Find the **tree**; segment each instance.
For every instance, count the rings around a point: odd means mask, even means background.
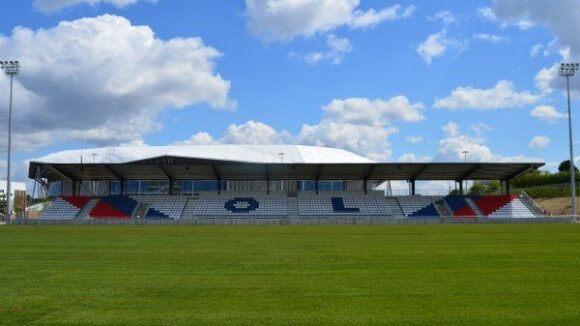
[[[4,194],[0,194],[0,219],[1,221],[5,221],[6,219],[5,213],[7,208],[6,195]]]
[[[562,162],[561,162],[558,168],[558,171],[561,172],[569,173],[570,169],[570,160],[566,160]],[[577,167],[575,165],[574,168],[575,172],[577,172],[579,171]]]

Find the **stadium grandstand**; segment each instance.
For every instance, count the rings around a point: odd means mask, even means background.
[[[527,218],[543,216],[541,210],[528,198],[510,194],[510,180],[540,167],[544,163],[378,163],[344,150],[332,148],[295,145],[195,145],[181,146],[116,147],[84,150],[71,150],[55,153],[31,162],[28,175],[54,200],[40,217],[45,220],[127,219],[183,220],[188,219],[258,219],[263,218],[294,219],[352,217],[368,217],[392,219],[449,217],[456,218]],[[504,183],[505,194],[490,196],[464,196],[463,184],[465,180],[498,180]],[[416,193],[416,181],[444,180],[457,182],[460,195],[424,196]],[[388,181],[405,181],[409,183],[410,193],[406,196],[392,196],[376,188]]]

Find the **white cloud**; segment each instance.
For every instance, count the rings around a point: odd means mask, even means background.
[[[544,121],[551,122],[556,122],[566,118],[566,114],[559,112],[552,106],[545,105],[541,105],[536,107],[531,111],[530,116]]]
[[[344,57],[344,55],[352,51],[352,46],[350,42],[347,38],[340,38],[333,34],[329,34],[327,37],[327,42],[328,50],[325,52],[311,52],[305,55],[304,59],[307,63],[311,64],[315,64],[323,60],[328,60],[334,64],[340,64]]]
[[[397,4],[380,10],[370,9],[366,11],[359,10],[360,0],[246,0],[246,8],[245,13],[248,20],[247,27],[254,36],[266,41],[288,41],[298,36],[307,37],[322,33],[326,33],[343,26],[347,26],[352,29],[361,29],[373,27],[382,22],[410,18],[414,10],[414,6],[403,7]]]
[[[47,13],[51,13],[60,11],[65,8],[76,6],[82,4],[87,4],[93,6],[101,4],[109,4],[119,8],[123,8],[137,3],[141,1],[152,3],[158,2],[155,0],[34,0],[33,6],[36,10]]]
[[[412,103],[404,96],[396,96],[386,100],[378,99],[372,100],[365,98],[350,98],[342,100],[333,100],[323,108],[326,118],[345,123],[372,125],[376,126],[390,124],[395,121],[416,122],[426,119],[421,113],[425,106],[421,103]]]
[[[478,14],[483,20],[491,22],[495,22],[497,21],[497,17],[492,8],[488,7],[485,7],[478,9]]]
[[[399,162],[405,162],[409,163],[416,162],[430,162],[433,158],[429,156],[417,156],[416,154],[412,153],[405,153],[398,157],[396,161]]]
[[[198,132],[190,137],[189,139],[182,141],[175,142],[174,145],[206,145],[217,144],[221,142],[219,141],[214,139],[209,133],[205,132]]]
[[[415,10],[416,8],[412,5],[408,6],[404,9],[399,5],[394,5],[392,6],[378,11],[371,9],[365,12],[359,10],[355,11],[351,21],[349,22],[349,26],[354,29],[361,28],[363,29],[373,27],[384,21],[393,21],[393,20],[410,18]]]
[[[536,43],[530,50],[530,57],[532,57],[532,58],[538,55],[538,53],[544,49],[544,45],[539,43]]]
[[[534,149],[542,149],[548,146],[551,142],[550,138],[543,136],[536,136],[532,138],[528,145],[529,148]]]
[[[424,106],[420,103],[411,103],[405,96],[396,96],[386,100],[378,99],[372,100],[364,98],[351,98],[340,100],[334,100],[323,107],[324,115],[321,121],[315,124],[304,124],[299,133],[293,135],[284,130],[278,131],[264,123],[251,121],[238,125],[230,125],[219,139],[215,139],[206,133],[196,133],[190,139],[177,144],[203,144],[224,143],[259,144],[278,144],[291,143],[342,148],[365,156],[375,160],[385,160],[390,158],[391,152],[388,140],[389,136],[397,132],[397,128],[392,125],[396,122],[415,122],[425,119],[421,112]]]
[[[429,35],[426,40],[419,45],[416,50],[419,55],[424,59],[427,64],[431,64],[433,59],[443,55],[446,50],[446,45],[445,38],[446,30],[441,31],[441,32]]]
[[[507,37],[493,34],[483,33],[473,34],[473,38],[477,40],[485,42],[492,43],[508,42],[510,40]]]
[[[230,83],[215,72],[216,61],[221,55],[217,50],[204,44],[200,38],[175,38],[166,41],[155,37],[154,32],[147,26],[136,26],[123,17],[104,15],[96,17],[61,22],[53,28],[34,30],[21,27],[16,28],[10,36],[0,36],[0,51],[6,58],[19,58],[23,65],[21,73],[15,80],[15,88],[17,113],[14,118],[15,139],[33,139],[34,146],[55,142],[83,138],[98,145],[125,143],[141,139],[148,131],[161,130],[162,126],[156,118],[159,113],[169,107],[179,108],[205,103],[215,108],[234,108],[236,103],[229,98]],[[7,78],[0,77],[0,89],[6,89],[9,82]],[[0,92],[0,103],[7,101],[7,92]]]
[[[465,51],[469,48],[468,42],[466,40],[462,41],[452,38],[447,37],[447,31],[448,30],[444,29],[437,33],[431,34],[421,43],[420,43],[416,49],[416,51],[429,66],[432,62],[432,60],[443,55],[450,48],[454,50],[458,53]]]
[[[333,121],[332,119],[323,119],[320,123],[313,125],[304,125],[297,137],[298,143],[341,148],[357,153],[362,154],[371,159],[380,161],[388,159],[391,155],[390,144],[388,141],[389,136],[397,132],[398,128],[372,125],[365,125]]]
[[[409,136],[405,138],[406,141],[412,143],[419,143],[423,141],[423,138],[419,136]]]
[[[533,24],[544,25],[555,33],[562,44],[570,47],[573,53],[580,54],[580,38],[577,32],[577,25],[580,20],[580,2],[573,0],[545,1],[540,0],[499,0],[494,3],[493,9],[500,21],[505,22],[522,21],[520,20],[528,21]]]
[[[176,145],[198,145],[223,144],[250,144],[255,145],[280,144],[293,143],[294,140],[289,132],[285,131],[277,131],[269,125],[263,123],[250,120],[242,124],[232,124],[228,126],[219,139],[214,139],[211,135],[206,132],[199,132],[193,135],[187,140],[174,143]]]
[[[261,122],[249,121],[241,125],[231,125],[225,130],[222,142],[226,143],[261,144],[279,144],[288,143],[291,135],[285,131],[278,132],[273,128]]]
[[[528,157],[520,155],[508,157],[496,154],[485,144],[486,140],[481,136],[471,136],[461,133],[459,125],[455,121],[450,121],[442,128],[447,136],[439,141],[437,154],[433,161],[464,161],[464,155],[463,151],[468,151],[467,158],[467,162],[527,162],[531,161],[536,162],[540,162],[544,160],[532,157]]]
[[[534,26],[533,22],[527,18],[507,19],[509,20],[499,18],[495,10],[489,7],[479,8],[478,12],[479,16],[485,21],[492,22],[499,22],[501,27],[504,28],[511,26],[514,26],[522,30],[526,30]],[[495,3],[497,4],[497,0]]]
[[[493,131],[493,128],[486,124],[482,122],[480,122],[471,126],[471,128],[475,133],[478,137],[484,136],[483,135],[488,132]]]
[[[441,11],[437,11],[434,15],[428,17],[429,20],[438,20],[445,24],[452,24],[457,22],[458,21],[458,17],[451,12],[447,10],[439,10]]]
[[[458,87],[452,91],[451,95],[445,98],[436,100],[434,108],[444,108],[453,110],[462,109],[467,109],[490,110],[505,108],[520,107],[536,103],[541,97],[527,91],[519,92],[515,91],[513,83],[509,81],[502,80],[497,83],[496,86],[490,89],[478,89],[471,87]]]

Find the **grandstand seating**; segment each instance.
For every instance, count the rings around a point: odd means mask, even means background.
[[[459,196],[446,196],[444,199],[446,203],[453,213],[453,217],[475,217],[476,215],[475,211],[471,207],[467,201],[465,197]]]
[[[89,200],[89,197],[81,196],[77,197],[64,196],[56,198],[50,207],[46,209],[41,217],[43,219],[74,219],[82,208],[84,207]]]
[[[131,218],[134,210],[137,207],[138,203],[137,201],[131,198],[123,196],[107,196],[105,197],[101,197],[95,206],[89,214],[90,217],[98,219],[103,218],[124,219]]]
[[[498,196],[482,196],[478,198],[474,199],[474,201],[479,208],[485,216],[488,216],[513,200],[517,196],[507,195],[500,195]]]
[[[180,218],[187,201],[187,197],[180,196],[158,195],[144,195],[142,196],[132,196],[131,198],[142,204],[148,205],[149,208],[145,215],[145,218],[163,218],[178,219]]]
[[[287,206],[287,196],[285,192],[275,192],[268,194],[261,192],[222,192],[221,194],[211,193],[200,193],[198,202],[193,212],[193,216],[228,216],[232,217],[247,216],[286,216],[288,211]]]
[[[387,201],[382,192],[370,192],[367,194],[360,192],[319,192],[319,195],[312,192],[298,192],[299,215],[307,216],[328,215],[374,215],[393,216],[391,202]]]
[[[442,196],[398,196],[397,198],[404,214],[409,217],[438,217],[439,215],[435,207],[434,203],[442,198]]]
[[[490,218],[525,218],[534,217],[535,215],[520,199],[516,197],[512,197],[512,200],[489,215]]]
[[[538,214],[517,196],[481,196],[477,197],[449,196],[412,196],[384,197],[382,192],[371,192],[367,193],[350,191],[324,191],[317,193],[306,191],[299,192],[289,199],[287,192],[274,192],[270,194],[263,192],[225,192],[219,194],[212,192],[202,192],[194,197],[159,195],[135,196],[111,196],[99,197],[90,202],[91,198],[82,196],[74,197],[70,196],[58,197],[42,215],[41,219],[75,219],[84,208],[88,213],[88,217],[98,219],[113,218],[126,219],[138,214],[144,214],[144,218],[159,219],[180,219],[189,199],[192,203],[188,217],[252,217],[301,216],[305,217],[326,216],[373,216],[396,217],[438,217],[442,214],[451,214],[455,217],[475,217],[479,209],[484,216],[492,218],[532,217]],[[288,201],[292,201],[292,208],[290,213]]]

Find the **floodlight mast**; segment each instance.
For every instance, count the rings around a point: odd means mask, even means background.
[[[570,160],[569,158],[570,166],[570,187],[571,195],[570,193],[571,207],[572,219],[575,224],[576,222],[576,197],[575,174],[575,168],[573,152],[572,120],[571,108],[570,93],[570,77],[573,77],[575,73],[579,68],[580,64],[578,63],[561,63],[559,70],[559,75],[566,78],[567,88],[567,95],[569,131],[569,144]]]
[[[12,207],[11,200],[11,148],[12,126],[12,116],[13,94],[13,82],[14,76],[18,74],[20,70],[20,65],[18,61],[0,61],[0,68],[3,69],[6,74],[10,76],[10,89],[9,104],[8,127],[8,134],[7,157],[7,176],[6,180],[7,184],[7,191],[6,198],[7,202],[5,219],[7,224],[10,224]]]

